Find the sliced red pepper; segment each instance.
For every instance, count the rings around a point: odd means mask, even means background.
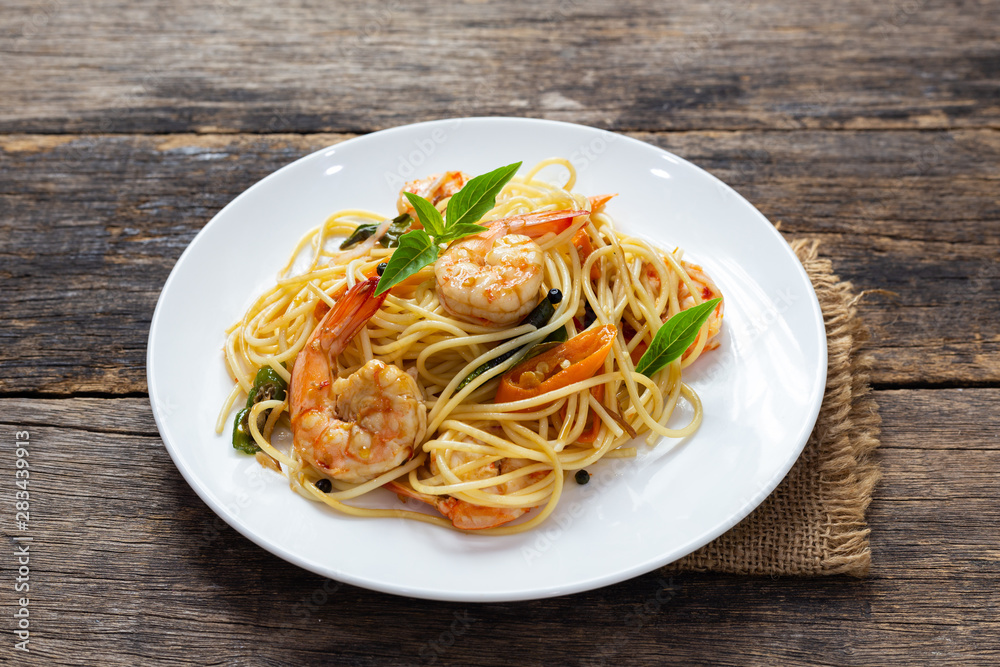
[[[642,356],[648,348],[648,344],[644,341],[640,341],[636,347],[632,351],[630,355],[633,365],[637,365]]]
[[[582,266],[585,262],[594,249],[589,236],[585,229],[581,228],[574,235],[571,242],[576,247],[580,260]],[[592,212],[597,210],[616,195],[610,194],[604,195],[593,196],[589,198],[591,205]],[[601,270],[599,265],[596,262],[592,267],[590,273],[590,279],[595,281],[600,278]]]
[[[594,249],[589,236],[584,228],[582,228],[575,233],[572,239],[572,243],[576,247],[579,257],[581,265],[585,264],[587,259]],[[590,272],[590,279],[593,281],[599,280],[601,273],[601,267],[597,261],[592,266]]]
[[[592,377],[602,367],[618,332],[613,324],[589,329],[552,349],[522,362],[503,375],[495,399],[497,404],[528,399],[548,393]]]

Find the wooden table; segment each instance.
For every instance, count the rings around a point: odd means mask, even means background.
[[[260,0],[137,4],[113,0],[13,0],[0,7],[0,373],[2,527],[0,653],[9,664],[454,664],[458,665],[625,664],[985,664],[1000,661],[1000,434],[1000,342],[998,310],[1000,227],[1000,2],[814,2],[607,3],[593,0],[439,3],[299,3],[280,9]],[[863,298],[860,312],[873,329],[874,383],[883,418],[882,481],[869,512],[874,569],[866,580],[738,577],[711,574],[649,575],[589,593],[525,603],[472,605],[409,600],[326,581],[260,550],[219,520],[184,482],[161,443],[148,405],[144,365],[148,324],[161,287],[179,254],[213,214],[252,183],[309,151],[352,136],[415,121],[465,115],[514,115],[580,122],[625,133],[682,155],[734,186],[791,237],[816,237],[839,273],[861,290],[887,290]],[[16,433],[29,432],[30,529],[24,534],[15,525]],[[18,570],[15,537],[30,534],[30,592],[14,593]],[[20,594],[30,599],[30,653],[14,650]]]

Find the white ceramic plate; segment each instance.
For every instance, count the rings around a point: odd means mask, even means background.
[[[695,551],[740,521],[774,489],[798,457],[817,417],[826,377],[826,336],[818,300],[802,267],[774,227],[741,196],[713,176],[668,152],[629,138],[584,126],[529,119],[481,118],[429,122],[377,132],[321,150],[275,172],[243,193],[210,221],[181,256],[165,284],[152,321],[148,350],[148,386],[156,423],[175,464],[200,497],[230,525],[267,550],[308,570],[359,586],[413,597],[461,601],[510,601],[560,595],[596,588],[640,575]],[[701,358],[685,375],[704,401],[705,420],[699,431],[686,441],[666,441],[631,460],[605,461],[591,468],[592,483],[581,487],[569,479],[561,505],[543,527],[527,534],[502,537],[463,534],[413,521],[346,517],[290,492],[285,480],[232,449],[228,437],[213,432],[217,411],[231,387],[221,355],[223,332],[274,279],[298,238],[339,208],[363,208],[392,214],[401,181],[453,168],[477,174],[520,160],[528,165],[552,156],[568,157],[579,169],[578,190],[587,194],[620,193],[607,207],[622,230],[681,247],[713,277],[727,299],[721,348]]]

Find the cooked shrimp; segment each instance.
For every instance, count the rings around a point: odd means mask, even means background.
[[[436,206],[442,201],[453,196],[462,188],[469,179],[468,175],[460,171],[449,171],[405,183],[399,195],[397,202],[397,209],[400,214],[408,213],[416,220],[416,214],[403,192],[416,194],[428,200]]]
[[[519,234],[507,234],[506,226],[497,226],[488,232],[457,241],[440,256],[435,265],[438,296],[444,309],[452,315],[467,321],[488,326],[509,326],[518,322],[534,308],[543,277],[543,251],[530,237]]]
[[[681,263],[687,272],[695,289],[699,291],[702,302],[723,296],[721,292],[712,280],[700,266],[686,262]],[[714,349],[720,346],[716,336],[720,333],[723,316],[723,303],[721,300],[708,319],[708,340],[705,346],[706,350]],[[688,289],[686,283],[681,283],[678,293],[681,310],[692,307],[696,304],[693,296]]]
[[[701,266],[682,260],[680,263],[689,276],[693,287],[697,290],[703,302],[718,297],[722,297],[722,293]],[[717,348],[719,344],[717,337],[721,329],[723,314],[724,301],[720,301],[708,319],[708,339],[704,347],[705,351]],[[640,281],[646,289],[655,295],[659,295],[660,287],[659,275],[650,264],[644,262]],[[695,299],[685,282],[681,282],[678,289],[679,308],[685,310],[697,305]],[[661,316],[664,322],[667,318],[667,315],[665,311]]]
[[[391,481],[385,486],[396,493],[417,499],[434,507],[439,512],[450,520],[455,527],[464,530],[478,530],[496,527],[512,521],[527,513],[530,508],[494,507],[478,505],[450,496],[437,496],[420,493],[410,488]],[[484,479],[508,473],[534,462],[524,459],[514,459],[506,458],[481,467],[467,477],[471,480]],[[545,473],[537,472],[518,477],[498,485],[482,489],[486,493],[506,495],[526,487],[540,479]],[[468,457],[459,452],[452,452],[451,465],[464,463]],[[431,472],[435,471],[432,457]]]
[[[489,223],[487,231],[455,242],[435,262],[436,289],[442,306],[452,316],[477,324],[501,327],[516,324],[536,306],[543,277],[543,250],[533,239],[549,233],[559,233],[569,227],[575,218],[589,212],[564,210],[502,219]]]
[[[326,476],[352,483],[367,481],[400,465],[412,456],[426,429],[426,407],[421,398],[420,390],[413,378],[397,366],[372,359],[346,378],[337,378],[337,358],[354,336],[379,308],[386,295],[373,296],[378,280],[374,278],[356,285],[344,295],[319,323],[296,358],[289,393],[290,416],[294,448],[309,465]]]

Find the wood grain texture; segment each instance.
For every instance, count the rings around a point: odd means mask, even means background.
[[[0,138],[0,275],[5,281],[0,306],[10,324],[0,331],[0,392],[39,392],[62,395],[79,391],[124,394],[145,391],[145,343],[156,298],[174,262],[196,233],[219,209],[260,178],[303,155],[351,135],[233,135],[89,136],[12,135]],[[1000,287],[997,259],[1000,236],[1000,131],[979,130],[942,132],[693,132],[634,135],[690,159],[736,187],[789,235],[821,238],[823,255],[833,259],[838,272],[861,290],[890,290],[893,294],[865,298],[861,313],[874,330],[875,382],[884,385],[1000,382],[1000,338],[995,295]]]
[[[1000,328],[998,250],[1000,246],[1000,2],[988,0],[829,3],[731,0],[671,3],[582,0],[435,3],[230,0],[125,3],[117,0],[9,0],[0,9],[0,496],[14,493],[14,431],[30,431],[32,469],[31,654],[12,652],[13,509],[0,511],[6,553],[0,557],[0,664],[670,665],[979,665],[1000,663]],[[261,550],[216,517],[183,480],[161,443],[145,395],[145,339],[158,292],[178,256],[210,217],[255,181],[312,150],[367,131],[435,118],[486,115],[553,118],[621,131],[684,156],[731,184],[791,237],[816,237],[840,274],[868,293],[859,308],[872,329],[873,378],[881,411],[883,480],[869,511],[873,571],[869,579],[782,579],[654,573],[589,593],[528,603],[472,605],[407,600],[322,579]]]
[[[998,128],[1000,117],[995,2],[921,0],[905,3],[725,0],[708,3],[601,2],[597,0],[425,3],[348,1],[335,4],[221,0],[131,4],[110,0],[77,4],[60,0],[12,1],[0,7],[0,90],[4,90],[0,132],[362,132],[433,118],[475,115],[522,115],[580,122],[616,130]]]
[[[13,491],[12,430],[30,431],[32,482],[32,655],[23,664],[79,664],[80,651],[108,665],[152,664],[535,665],[694,664],[749,665],[987,664],[1000,656],[1000,604],[995,594],[1000,575],[1000,449],[995,429],[999,389],[878,391],[886,436],[880,453],[885,478],[871,506],[873,569],[870,579],[781,579],[652,573],[611,587],[567,597],[523,603],[477,605],[408,600],[329,581],[288,564],[241,537],[208,509],[180,476],[161,443],[144,399],[1,399],[0,487],[5,495]],[[12,559],[0,557],[0,579],[13,577]]]

